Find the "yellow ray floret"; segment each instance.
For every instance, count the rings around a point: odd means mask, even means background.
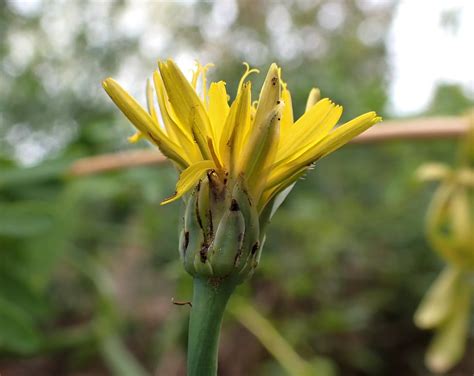
[[[195,163],[187,168],[181,173],[180,178],[176,186],[176,190],[174,194],[168,198],[164,200],[161,204],[163,205],[169,203],[178,199],[183,196],[186,192],[195,187],[198,182],[207,171],[215,168],[214,162],[210,160],[203,160]]]
[[[210,64],[204,66],[198,65],[190,83],[172,60],[158,62],[159,69],[154,72],[152,81],[148,81],[146,89],[147,107],[143,108],[113,79],[105,79],[103,86],[113,101],[136,128],[138,132],[129,139],[135,142],[143,137],[158,146],[162,153],[174,163],[180,173],[175,194],[162,202],[166,204],[182,197],[197,185],[206,174],[212,172],[213,179],[219,187],[230,192],[237,181],[242,182],[260,211],[280,192],[294,183],[314,162],[337,149],[382,119],[373,112],[364,114],[336,128],[343,109],[326,98],[321,100],[319,89],[312,89],[308,98],[305,114],[295,121],[290,90],[281,79],[281,69],[275,64],[271,64],[257,101],[251,101],[251,83],[246,81],[250,74],[259,72],[245,63],[246,69],[240,81],[234,101],[230,104],[224,81],[211,82],[208,88],[206,74]],[[202,88],[197,90],[199,77]]]

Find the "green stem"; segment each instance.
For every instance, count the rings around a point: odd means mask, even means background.
[[[193,299],[189,325],[188,348],[188,376],[217,376],[218,345],[223,315],[229,298],[236,287],[236,283],[230,279],[217,281],[216,280],[194,277]]]

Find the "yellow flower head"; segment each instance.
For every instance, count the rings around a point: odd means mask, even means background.
[[[103,85],[109,96],[137,129],[138,133],[130,138],[132,142],[143,137],[156,145],[166,157],[172,161],[180,172],[175,194],[161,203],[165,204],[174,201],[189,192],[206,174],[219,189],[231,188],[240,181],[260,211],[279,193],[294,183],[316,161],[337,149],[382,119],[374,112],[368,112],[336,128],[335,127],[342,114],[342,107],[334,104],[327,98],[320,100],[319,90],[313,89],[310,94],[305,114],[294,122],[290,92],[281,78],[281,70],[275,63],[270,66],[258,100],[252,103],[250,82],[246,80],[249,74],[257,71],[248,67],[240,82],[236,97],[230,106],[225,82],[221,81],[207,85],[206,72],[210,65],[202,66],[198,64],[190,83],[172,60],[158,62],[159,69],[153,73],[153,85],[147,81],[147,109],[145,109],[112,78],[105,79]],[[159,109],[155,108],[155,94]]]

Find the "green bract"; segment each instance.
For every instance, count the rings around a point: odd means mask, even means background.
[[[231,277],[238,283],[242,281],[252,273],[258,264],[263,241],[263,235],[260,231],[260,223],[256,205],[248,194],[242,182],[237,182],[231,192],[221,188],[215,182],[212,174],[208,174],[197,186],[189,197],[185,204],[183,223],[180,239],[180,254],[187,272],[193,276],[201,276],[218,278]]]

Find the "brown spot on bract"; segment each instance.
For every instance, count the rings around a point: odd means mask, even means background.
[[[203,243],[200,252],[200,260],[202,263],[206,263],[207,259],[207,254],[209,246],[205,243]]]
[[[209,209],[207,212],[208,222],[209,232],[209,236],[212,237],[213,235],[213,222],[212,211]]]
[[[231,205],[230,208],[231,211],[239,211],[240,209],[239,205],[235,199],[232,199]]]
[[[259,248],[259,242],[257,241],[253,246],[251,252],[252,256],[253,255],[256,253]]]
[[[242,249],[240,246],[239,249],[238,249],[234,259],[234,266],[238,266],[239,262],[241,258],[242,253]],[[240,234],[239,235],[239,243],[243,238],[244,234],[242,233]]]
[[[183,249],[184,253],[185,253],[189,244],[189,231],[186,231],[184,234],[184,240]]]
[[[198,224],[202,231],[203,230],[204,230],[201,217],[200,218],[199,207],[199,202],[200,201],[196,200],[195,209],[195,214]]]

